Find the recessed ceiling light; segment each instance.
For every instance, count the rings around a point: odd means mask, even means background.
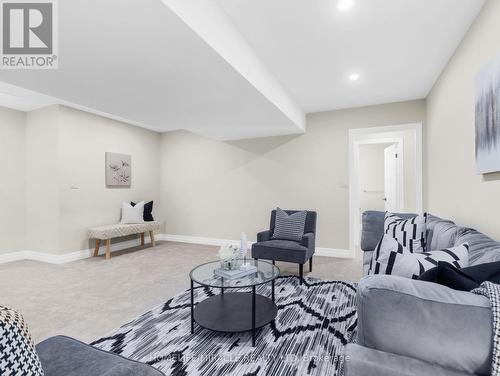
[[[357,81],[360,77],[361,76],[357,73],[353,73],[351,74],[350,74],[348,78],[349,78],[350,81]]]
[[[354,5],[354,1],[352,0],[339,0],[337,4],[337,6],[338,10],[342,12],[346,12],[352,9]]]

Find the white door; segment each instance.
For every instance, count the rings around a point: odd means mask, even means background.
[[[400,211],[400,206],[398,201],[399,196],[398,191],[398,153],[397,146],[398,145],[394,144],[384,149],[384,157],[385,167],[384,171],[385,179],[384,189],[385,195],[384,202],[385,200],[385,210],[392,212]]]

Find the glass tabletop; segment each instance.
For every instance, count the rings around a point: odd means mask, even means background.
[[[242,277],[233,278],[221,277],[216,275],[216,271],[221,268],[221,261],[215,261],[199,265],[190,272],[190,279],[201,285],[212,287],[225,288],[239,288],[257,286],[271,281],[277,278],[280,274],[279,268],[270,262],[251,259],[253,260],[246,260],[246,263],[256,267],[256,272]],[[236,260],[242,264],[244,260]]]

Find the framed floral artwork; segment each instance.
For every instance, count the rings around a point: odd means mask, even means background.
[[[106,170],[106,185],[110,187],[116,186],[125,187],[131,187],[131,156],[129,155],[109,152],[106,152],[105,156]]]

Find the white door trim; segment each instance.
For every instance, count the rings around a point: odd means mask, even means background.
[[[358,174],[359,145],[374,143],[382,143],[384,139],[368,140],[356,140],[356,136],[365,134],[380,133],[384,133],[398,131],[414,130],[415,138],[415,166],[416,176],[415,199],[417,212],[421,213],[423,210],[423,173],[422,168],[423,164],[422,123],[411,123],[409,124],[383,126],[353,129],[349,130],[349,224],[349,230],[350,248],[353,253],[356,253],[357,223],[357,216],[355,213],[359,200],[358,193],[359,189]]]

